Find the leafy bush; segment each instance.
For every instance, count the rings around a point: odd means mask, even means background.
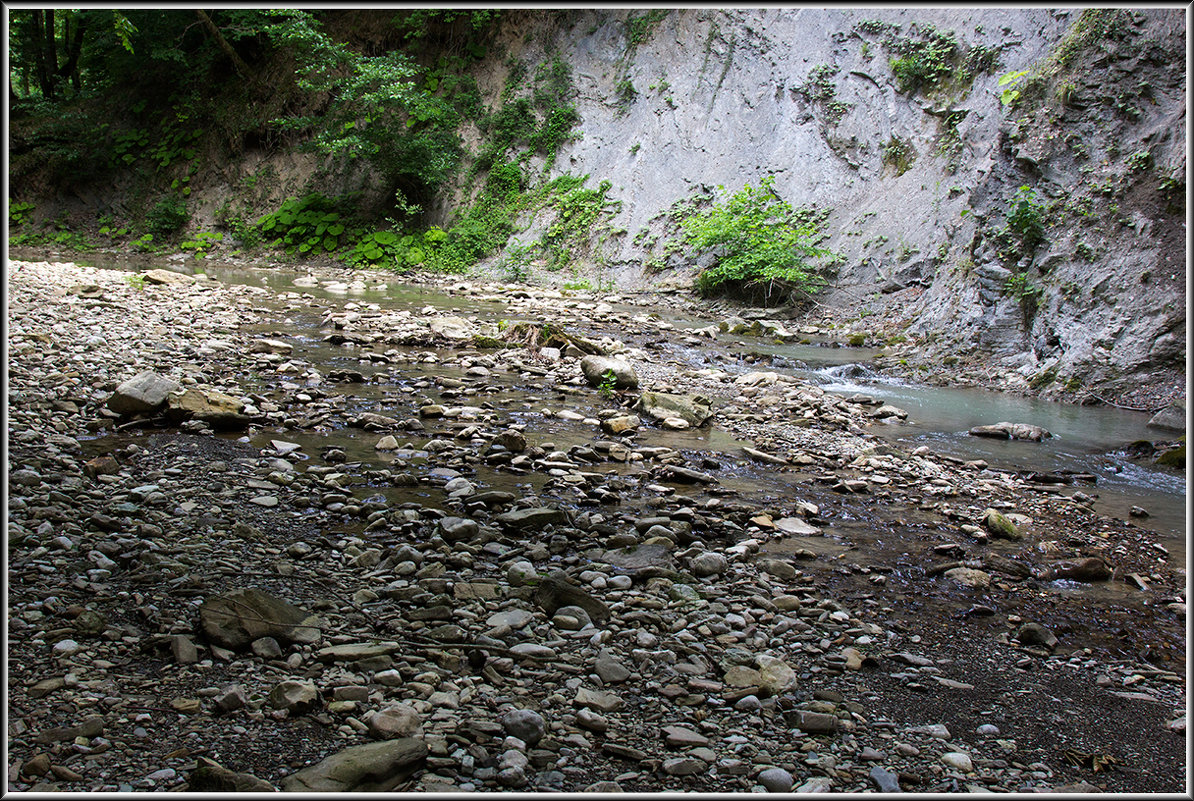
[[[384,266],[392,269],[403,270],[425,264],[447,239],[447,233],[437,227],[433,227],[421,233],[409,233],[401,234],[392,230],[381,230],[362,235],[346,256],[347,261],[359,267],[374,266]]]
[[[702,272],[697,278],[696,289],[705,296],[729,290],[754,295],[762,294],[764,300],[791,298],[813,294],[823,282],[815,273],[811,261],[832,254],[816,244],[821,238],[816,224],[806,219],[773,192],[774,177],[769,176],[761,181],[759,190],[747,185],[724,202],[682,220],[681,224],[687,244],[698,252],[719,248],[721,252],[716,265]]]
[[[900,55],[892,60],[890,65],[897,81],[898,92],[913,94],[920,90],[935,88],[953,75],[955,62],[958,52],[958,43],[952,36],[929,26],[922,40],[904,39],[899,44]]]
[[[287,199],[278,210],[259,219],[256,226],[267,239],[273,237],[272,246],[283,246],[288,253],[332,252],[340,246],[340,237],[346,230],[334,200],[316,192],[299,199],[292,197]]]
[[[1017,236],[1024,252],[1029,253],[1044,239],[1045,219],[1045,207],[1031,187],[1024,185],[1016,191],[1005,214],[1008,230]]]
[[[9,213],[10,226],[20,226],[28,220],[29,214],[35,207],[35,204],[27,202],[10,202]]]
[[[521,244],[517,239],[505,248],[499,267],[506,273],[507,281],[519,283],[525,282],[529,278],[532,255],[532,248]]]
[[[223,240],[223,232],[216,232],[202,231],[195,234],[195,236],[180,243],[180,249],[185,250],[193,250],[196,258],[202,258],[220,242]]]
[[[146,214],[146,228],[149,233],[162,237],[167,237],[182,228],[190,220],[190,213],[184,200],[178,197],[166,197],[153,206]]]

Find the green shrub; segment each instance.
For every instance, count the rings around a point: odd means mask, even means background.
[[[183,251],[193,250],[195,258],[202,258],[220,242],[223,240],[223,233],[217,232],[202,231],[197,233],[191,238],[184,240],[179,246]]]
[[[816,223],[800,216],[797,211],[774,194],[774,177],[769,176],[761,181],[759,190],[747,185],[726,200],[680,221],[687,244],[697,253],[719,248],[722,252],[715,266],[705,270],[698,276],[695,287],[703,296],[728,291],[762,296],[764,300],[791,298],[813,294],[824,281],[814,273],[812,260],[828,256],[830,252],[815,246],[820,239]]]
[[[359,267],[380,266],[400,271],[426,264],[447,239],[447,233],[437,227],[433,227],[421,233],[401,233],[390,230],[380,230],[361,235],[346,256],[348,262]]]
[[[1008,230],[1017,236],[1024,252],[1029,253],[1044,239],[1045,219],[1045,207],[1031,187],[1024,185],[1016,191],[1005,214]]]
[[[190,220],[190,213],[184,200],[175,196],[171,196],[162,199],[149,210],[146,215],[146,228],[148,232],[159,237],[167,237],[181,229]]]
[[[273,239],[272,246],[281,246],[289,253],[332,252],[340,246],[340,237],[346,229],[336,208],[336,201],[315,192],[299,199],[292,197],[287,199],[278,210],[259,219],[256,226],[266,239]]]
[[[898,92],[914,94],[921,90],[930,90],[938,87],[953,75],[955,62],[958,52],[958,43],[951,35],[940,32],[931,26],[925,31],[923,40],[905,39],[896,44],[900,55],[891,60],[890,65],[897,82]]]
[[[34,203],[24,202],[10,202],[9,213],[10,226],[16,227],[22,225],[28,220],[29,214],[35,207]]]
[[[533,251],[532,246],[525,246],[515,239],[512,244],[508,245],[502,255],[500,266],[505,273],[508,281],[516,283],[524,283],[529,277]]]

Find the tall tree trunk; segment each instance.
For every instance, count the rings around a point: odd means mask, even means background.
[[[223,36],[218,27],[205,11],[197,9],[195,13],[222,52],[231,60],[235,69],[240,76],[246,78],[250,77],[251,71],[246,63]]]
[[[39,87],[44,98],[53,100],[54,90],[53,70],[47,65],[46,38],[43,11],[33,10],[31,17],[32,34],[31,39],[35,57],[36,75]],[[50,57],[53,58],[53,38],[51,29],[50,42]],[[47,12],[52,17],[53,11]]]
[[[57,84],[57,50],[55,10],[49,9],[44,12],[44,54],[49,92],[47,96],[52,99],[56,96]]]
[[[58,70],[58,74],[62,77],[69,77],[77,92],[81,87],[81,78],[78,70],[78,66],[85,27],[84,20],[76,15],[75,19],[73,39],[70,32],[71,28],[69,17],[64,24],[64,45],[63,49],[67,56],[67,60]]]

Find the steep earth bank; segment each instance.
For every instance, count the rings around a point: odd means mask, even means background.
[[[900,410],[832,395],[773,373],[692,369],[662,356],[679,333],[643,313],[550,292],[460,284],[454,297],[506,306],[511,326],[481,325],[424,298],[390,309],[151,271],[141,278],[69,264],[13,262],[9,274],[9,788],[13,790],[656,791],[1054,791],[1182,792],[1188,778],[1185,733],[1185,575],[1147,530],[1091,512],[1086,494],[957,459],[885,446],[874,432]],[[592,373],[584,354],[606,353],[627,381]],[[311,286],[341,280],[342,274],[313,271]]]

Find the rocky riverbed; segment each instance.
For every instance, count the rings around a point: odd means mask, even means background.
[[[549,791],[1035,791],[1183,792],[1186,787],[1186,572],[1147,529],[1094,513],[1081,476],[1027,476],[882,441],[883,422],[905,413],[862,396],[844,399],[769,370],[736,370],[717,352],[718,328],[682,332],[613,298],[457,284],[454,295],[506,306],[503,321],[480,321],[434,304],[401,309],[150,271],[142,278],[70,264],[12,261],[8,272],[9,789],[52,791],[248,790]],[[704,365],[675,360],[675,345],[708,342]],[[353,279],[312,271],[313,287]]]

